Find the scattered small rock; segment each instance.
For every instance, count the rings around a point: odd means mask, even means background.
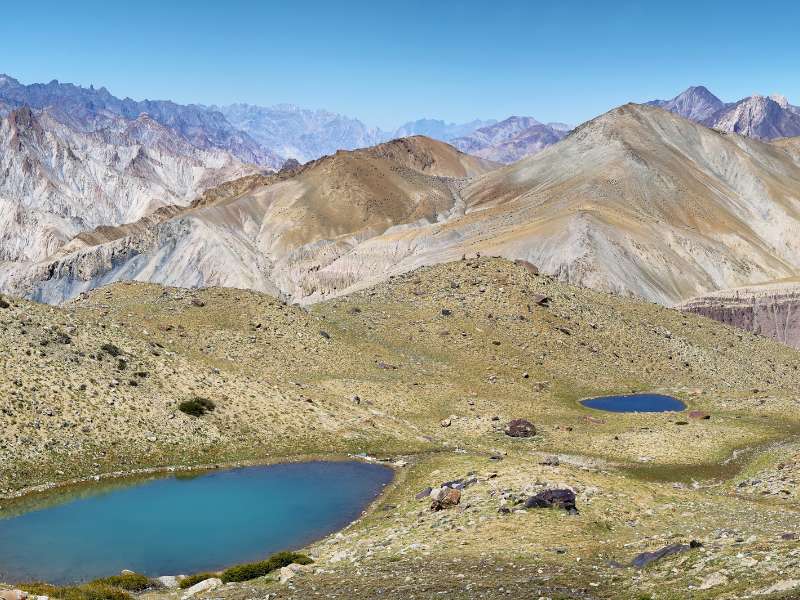
[[[426,487],[415,495],[415,499],[418,500],[422,500],[426,498],[430,497],[432,491],[432,487]]]
[[[449,508],[460,504],[461,492],[459,489],[445,488],[436,488],[431,493],[432,502],[431,507],[431,511],[437,511]]]
[[[720,585],[724,585],[728,583],[728,579],[722,572],[717,572],[712,574],[705,578],[701,584],[699,585],[698,589],[703,590],[709,589]]]

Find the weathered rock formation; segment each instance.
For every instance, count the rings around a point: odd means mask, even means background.
[[[692,299],[679,306],[683,310],[704,316],[761,335],[766,336],[793,347],[800,348],[800,279],[790,279],[760,285],[724,290]]]

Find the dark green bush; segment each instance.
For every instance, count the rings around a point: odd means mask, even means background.
[[[106,343],[101,346],[101,350],[113,357],[117,357],[123,354],[122,350],[114,344]]]
[[[140,592],[151,588],[156,587],[155,583],[146,576],[136,573],[126,573],[124,574],[116,575],[96,580],[90,583],[104,584],[116,587],[127,591]]]
[[[222,573],[221,578],[224,583],[246,581],[264,576],[277,569],[296,563],[305,565],[314,562],[308,556],[294,552],[284,551],[271,555],[267,560],[258,562],[239,565],[229,568]]]
[[[217,574],[211,573],[200,573],[192,575],[183,578],[179,583],[179,587],[182,589],[186,589],[198,583],[207,579],[217,577]]]
[[[214,411],[216,407],[213,401],[205,398],[195,397],[195,398],[180,403],[178,409],[186,414],[197,417],[202,416],[208,412]]]

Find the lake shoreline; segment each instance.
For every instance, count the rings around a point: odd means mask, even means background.
[[[23,502],[40,498],[44,501],[50,493],[61,492],[68,493],[71,488],[76,488],[91,487],[99,483],[123,483],[129,479],[132,483],[140,479],[146,479],[149,475],[154,477],[185,474],[195,474],[240,468],[316,461],[327,462],[337,462],[356,461],[387,466],[394,471],[394,475],[388,487],[396,481],[398,472],[401,467],[396,464],[398,461],[410,458],[413,454],[380,459],[368,455],[336,454],[307,454],[283,456],[268,458],[188,465],[168,465],[115,471],[56,482],[50,482],[20,489],[10,494],[0,494],[0,501],[5,502],[0,508],[0,516]]]

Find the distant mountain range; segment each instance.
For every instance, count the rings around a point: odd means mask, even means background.
[[[286,104],[269,107],[263,107],[244,104],[234,104],[227,106],[212,106],[211,110],[220,112],[230,123],[285,159],[295,159],[303,163],[340,150],[371,146],[388,139],[388,135],[376,128],[369,128],[358,120],[323,110],[309,110]]]
[[[240,161],[276,170],[289,158],[304,163],[338,151],[366,147],[401,137],[421,135],[448,142],[459,139],[459,147],[472,148],[486,158],[503,162],[513,162],[561,139],[568,126],[559,124],[544,125],[529,117],[513,117],[500,124],[494,119],[456,123],[427,118],[409,122],[390,132],[367,126],[360,120],[324,110],[310,110],[287,104],[265,107],[246,104],[234,104],[225,106],[183,105],[169,101],[120,99],[111,94],[106,88],[82,87],[54,80],[46,84],[25,85],[7,75],[0,75],[0,117],[9,114],[12,110],[26,106],[36,111],[47,110],[53,119],[74,130],[89,133],[110,127],[118,119],[133,120],[144,114],[200,150],[224,150]],[[523,131],[525,122],[531,125],[530,132]]]
[[[302,163],[342,150],[348,150],[366,147],[396,138],[421,135],[444,141],[471,134],[479,128],[494,124],[495,120],[484,121],[476,120],[464,124],[448,123],[442,120],[424,119],[406,123],[393,132],[369,127],[359,120],[323,110],[310,110],[287,104],[268,107],[263,107],[244,104],[234,104],[226,106],[211,106],[213,110],[221,112],[231,123],[283,157],[295,159]]]
[[[800,107],[792,106],[785,97],[778,95],[765,96],[754,95],[732,103],[725,103],[703,86],[689,88],[671,100],[655,100],[647,103],[659,107],[691,120],[721,131],[736,133],[757,139],[770,140],[800,135]]]
[[[570,130],[569,126],[558,123],[543,124],[530,117],[518,117],[514,116],[503,121],[477,130],[468,135],[454,139],[451,143],[463,152],[505,164],[509,164],[536,153],[564,138]]]
[[[395,273],[477,252],[527,260],[562,280],[671,304],[719,289],[796,276],[800,271],[800,246],[795,233],[800,227],[800,147],[795,139],[770,140],[800,134],[800,110],[781,96],[755,96],[727,104],[703,87],[693,87],[672,99],[620,107],[572,130],[569,126],[516,115],[499,122],[450,123],[422,118],[390,134],[338,114],[283,105],[268,108],[240,105],[221,107],[117,99],[106,90],[57,83],[26,85],[0,75],[0,289],[46,301],[59,301],[114,280],[137,279],[190,287],[214,285],[259,289],[308,303],[369,284]],[[384,138],[419,130],[449,138],[452,144],[416,135],[385,142]]]
[[[214,149],[228,151],[241,161],[278,169],[283,162],[282,158],[259,144],[247,134],[231,125],[221,113],[196,105],[182,105],[169,101],[136,101],[129,98],[119,99],[104,88],[86,88],[54,80],[47,84],[24,85],[12,77],[0,74],[0,103],[5,107],[4,112],[26,106],[36,110],[49,109],[52,117],[72,129],[88,133],[110,127],[118,117],[132,121],[144,113],[158,123],[170,129],[197,148],[207,150]]]

